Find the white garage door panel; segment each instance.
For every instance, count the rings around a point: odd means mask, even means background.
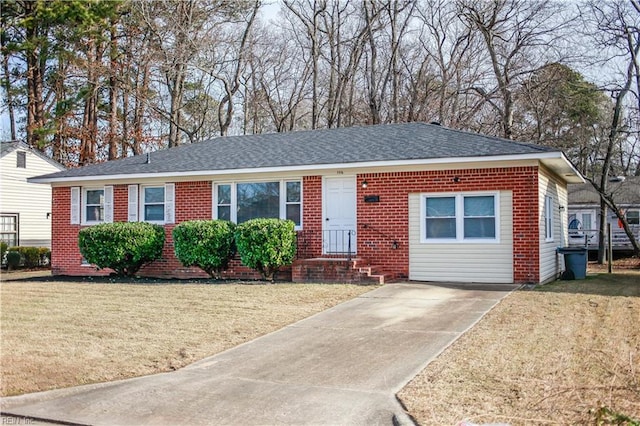
[[[450,244],[435,243],[431,244],[420,244],[420,194],[409,194],[409,258],[409,278],[413,280],[432,281],[505,283],[513,283],[512,195],[510,191],[501,191],[500,196],[500,242],[493,244],[462,243]]]

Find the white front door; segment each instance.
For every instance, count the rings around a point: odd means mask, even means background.
[[[343,254],[356,252],[356,177],[327,177],[324,181],[323,238],[323,249],[325,254]]]

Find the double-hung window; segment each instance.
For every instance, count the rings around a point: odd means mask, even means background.
[[[479,196],[463,196],[464,216],[464,239],[496,239],[496,200],[494,195],[481,195]]]
[[[254,218],[277,218],[293,220],[299,230],[302,220],[302,185],[300,180],[282,180],[281,181],[237,182],[221,183],[214,185],[214,218],[232,221],[236,223],[241,223]]]
[[[165,218],[165,190],[164,186],[143,186],[141,193],[141,216],[143,221],[152,222],[164,222]]]
[[[104,221],[104,188],[95,189],[87,188],[83,188],[83,223],[89,224],[96,223],[100,223]]]
[[[17,246],[19,243],[19,237],[18,233],[19,229],[19,214],[6,214],[2,213],[4,214],[0,214],[0,241],[5,242],[9,246]]]
[[[626,217],[628,225],[640,225],[640,210],[628,210],[626,213]]]
[[[468,194],[424,194],[421,198],[421,242],[425,243],[440,242],[497,242],[499,238],[498,231],[498,193],[489,194],[483,193],[470,193]]]
[[[70,220],[71,224],[92,225],[103,223],[109,223],[113,221],[113,186],[104,186],[102,187],[71,187],[70,193],[71,203]]]
[[[425,197],[426,209],[425,230],[427,239],[456,239],[456,197]]]
[[[175,183],[166,183],[158,185],[128,185],[127,192],[128,205],[127,212],[127,217],[129,222],[145,221],[160,224],[168,224],[175,223]]]
[[[554,236],[553,229],[554,225],[553,214],[553,198],[550,196],[545,196],[544,214],[544,218],[545,240],[548,242],[553,241]]]
[[[298,228],[301,224],[302,202],[301,181],[285,181],[286,196],[285,207],[286,212],[285,213],[286,219],[293,221]]]

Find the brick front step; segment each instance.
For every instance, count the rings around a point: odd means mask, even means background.
[[[311,259],[303,259],[295,261],[292,267],[292,282],[299,282],[347,283],[366,284],[383,284],[393,277],[378,270],[375,266],[370,266],[365,260],[358,258],[350,259],[340,258],[313,258]]]

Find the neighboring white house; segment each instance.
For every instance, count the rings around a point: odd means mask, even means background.
[[[22,142],[16,141],[0,143],[0,241],[4,241],[10,246],[28,246],[51,247],[51,233],[52,191],[49,185],[36,184],[27,182],[27,178],[63,170],[63,166]]]
[[[568,205],[569,213],[569,236],[571,245],[582,246],[586,245],[590,249],[598,249],[598,233],[600,221],[600,196],[590,183],[569,185],[569,201]],[[625,215],[629,226],[636,238],[640,240],[640,177],[636,176],[628,177],[614,177],[609,181],[608,191],[612,196],[618,207]],[[631,250],[631,244],[618,219],[617,215],[607,208],[607,223],[611,224],[612,234],[612,250]]]

